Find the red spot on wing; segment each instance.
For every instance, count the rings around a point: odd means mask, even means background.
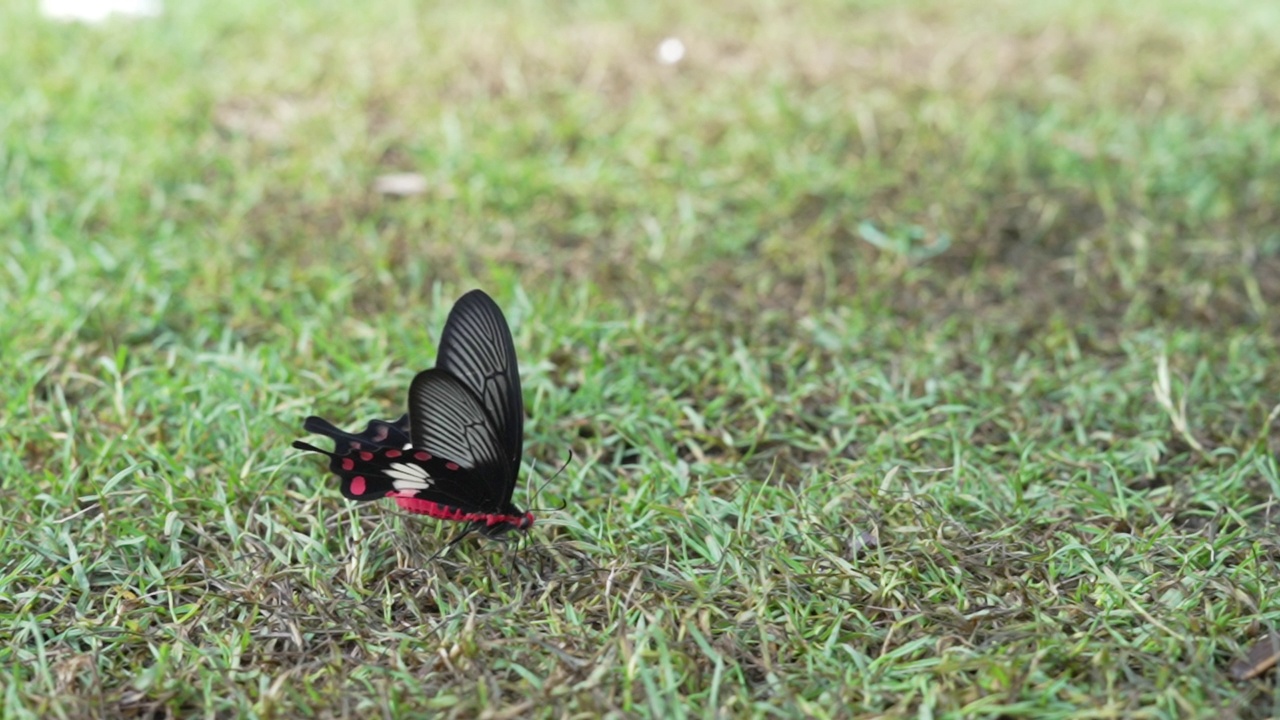
[[[385,451],[384,455],[388,458],[399,458],[403,453],[399,450],[392,449]]]
[[[428,461],[432,459],[432,455],[426,452],[419,451],[414,454],[415,459],[424,462]]]
[[[342,466],[343,470],[349,471],[354,469],[355,463],[353,459],[348,457],[346,458],[342,458]]]
[[[350,490],[351,494],[359,496],[365,494],[366,488],[366,479],[362,476],[357,476],[352,479],[350,486]]]
[[[459,467],[456,463],[450,462],[446,462],[446,468],[450,470],[455,471],[459,469]]]
[[[361,459],[367,462],[372,461],[373,457],[373,453],[367,451],[363,451],[359,453]]]

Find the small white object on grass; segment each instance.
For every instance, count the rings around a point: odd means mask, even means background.
[[[685,55],[685,46],[683,42],[677,38],[670,37],[663,40],[658,46],[656,54],[659,62],[668,65],[673,65],[679,62]]]
[[[148,17],[160,15],[161,9],[160,0],[40,0],[40,12],[46,17],[53,20],[65,21],[102,22],[112,15],[136,17]]]
[[[395,196],[410,196],[424,193],[428,188],[428,181],[423,175],[416,173],[394,173],[377,177],[374,185],[375,191],[381,194]]]

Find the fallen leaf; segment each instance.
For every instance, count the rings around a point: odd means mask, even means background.
[[[1239,681],[1255,679],[1274,667],[1280,659],[1280,633],[1270,633],[1254,643],[1245,658],[1234,661],[1229,669],[1232,678]]]

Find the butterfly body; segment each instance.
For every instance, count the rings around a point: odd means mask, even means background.
[[[329,437],[336,443],[332,452],[295,440],[295,447],[329,456],[329,470],[341,479],[341,493],[350,500],[363,501],[391,498],[404,510],[441,519],[466,522],[490,537],[515,529],[524,530],[531,526],[535,517],[511,504],[523,445],[523,407],[518,370],[510,331],[499,307],[485,294],[477,289],[463,296],[453,307],[442,335],[436,366],[415,376],[409,392],[409,413],[394,421],[372,420],[361,433],[349,433],[314,415],[304,421],[304,430]]]

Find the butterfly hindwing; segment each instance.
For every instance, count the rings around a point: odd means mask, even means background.
[[[368,501],[391,497],[401,499],[414,498],[473,511],[485,507],[486,496],[482,492],[482,484],[475,481],[468,470],[450,460],[419,449],[386,447],[365,450],[354,449],[341,454],[328,452],[301,441],[295,441],[294,447],[330,455],[330,470],[341,479],[340,489],[344,497],[351,500]]]
[[[338,428],[328,421],[316,416],[305,418],[303,426],[305,431],[330,437],[335,443],[335,453],[341,455],[353,449],[363,449],[387,447],[402,449],[410,444],[409,429],[409,416],[405,414],[395,421],[371,420],[364,431],[359,433],[349,433]]]

